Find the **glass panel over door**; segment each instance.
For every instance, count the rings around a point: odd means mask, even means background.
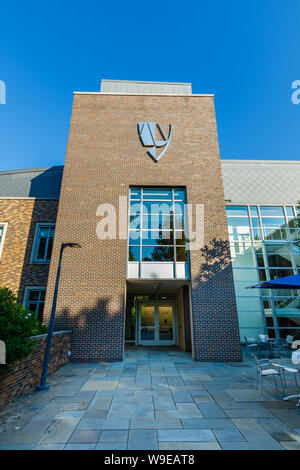
[[[142,341],[154,341],[155,339],[155,306],[153,305],[146,305],[142,304],[140,309],[141,313],[141,328],[140,337]]]
[[[173,340],[173,308],[174,307],[170,306],[159,305],[158,307],[159,319],[159,340],[162,341],[169,341]]]

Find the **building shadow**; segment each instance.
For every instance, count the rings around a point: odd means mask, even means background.
[[[61,309],[58,307],[56,314],[55,325],[55,331],[66,330],[72,330],[71,349],[71,355],[70,360],[73,362],[111,362],[123,360],[124,346],[124,327],[123,323],[124,315],[124,306],[122,303],[119,309],[112,310],[110,298],[103,299],[98,299],[94,306],[79,309],[76,313],[71,313],[69,309],[65,307]]]
[[[242,361],[239,329],[232,268],[229,241],[215,238],[200,250],[202,261],[196,276],[192,281],[192,291],[191,296],[192,300],[193,322],[193,335],[195,355],[195,360],[206,361]]]
[[[35,199],[21,200],[20,215],[13,228],[15,232],[15,237],[22,233],[22,241],[26,247],[23,260],[18,292],[18,297],[20,302],[24,301],[25,287],[46,287],[47,285],[50,262],[34,262],[32,258],[34,241],[37,225],[38,223],[55,224],[56,221],[63,167],[61,166],[54,166],[46,169],[40,172],[33,171],[26,174],[26,180],[24,180],[24,192],[26,190],[28,196]],[[27,239],[24,241],[24,232],[27,233]],[[30,218],[28,221],[28,214],[30,214]]]

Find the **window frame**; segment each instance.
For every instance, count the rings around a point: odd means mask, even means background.
[[[27,304],[27,302],[30,291],[35,290],[45,291],[46,294],[46,292],[47,286],[25,286],[24,294],[23,298],[23,302],[22,303],[25,308],[29,310],[26,304]],[[40,300],[36,302],[40,303]],[[45,304],[45,299],[44,301],[44,306]],[[38,316],[37,317],[38,319]]]
[[[38,235],[40,227],[55,227],[56,225],[55,223],[51,222],[38,222],[36,224],[34,237],[32,247],[30,261],[31,264],[49,264],[51,260],[42,260],[36,259],[36,256],[38,249],[37,243],[38,239]],[[54,236],[53,239],[54,241]]]
[[[6,235],[7,234],[8,222],[0,222],[0,226],[4,227],[3,228],[2,236],[0,242],[0,262],[1,260],[2,254],[4,246]]]

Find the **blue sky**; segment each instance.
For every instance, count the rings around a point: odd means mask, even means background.
[[[104,2],[87,0],[82,2],[52,0],[51,2],[14,1],[1,3],[0,48],[0,80],[6,81],[7,103],[0,106],[0,170],[63,164],[66,150],[73,91],[99,91],[101,78],[133,80],[192,82],[193,93],[214,93],[221,158],[300,160],[300,106],[291,103],[291,83],[300,78],[300,0],[247,0],[150,1]]]

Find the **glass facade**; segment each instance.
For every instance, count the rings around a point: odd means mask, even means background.
[[[184,210],[186,199],[185,189],[179,188],[131,188],[130,195],[129,229],[128,240],[128,263],[154,263],[158,262],[163,263],[169,262],[174,264],[174,270],[179,262],[184,263],[188,262],[187,237],[187,229]],[[174,277],[178,277],[175,272]]]
[[[247,287],[266,280],[271,280],[298,273],[300,265],[300,206],[235,206],[226,206],[231,255],[241,338],[244,342],[244,336],[249,337],[267,333],[270,337],[279,336],[284,337],[288,334],[300,334],[300,290],[256,289],[245,289]]]

